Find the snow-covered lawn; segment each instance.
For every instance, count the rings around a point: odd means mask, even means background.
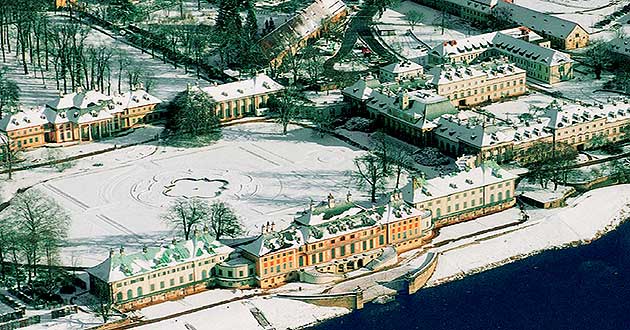
[[[348,171],[354,170],[353,158],[364,153],[331,136],[321,138],[311,130],[292,125],[287,136],[282,136],[278,125],[270,123],[256,123],[233,126],[223,129],[223,139],[207,147],[186,149],[167,146],[141,145],[78,160],[72,169],[60,174],[46,168],[17,173],[15,180],[7,185],[15,188],[48,180],[35,186],[59,202],[70,214],[73,220],[70,230],[68,246],[64,249],[65,263],[73,262],[83,265],[93,265],[106,258],[108,249],[123,245],[138,249],[144,244],[153,245],[172,240],[174,234],[160,218],[176,195],[195,196],[202,190],[208,195],[220,194],[215,198],[209,196],[208,201],[219,199],[227,202],[236,209],[250,234],[256,234],[267,221],[276,223],[276,228],[282,228],[291,222],[296,211],[306,208],[311,198],[317,202],[324,199],[331,192],[340,199],[350,190],[357,200],[363,197],[349,181]],[[209,179],[196,181],[197,186],[186,184],[191,179]]]

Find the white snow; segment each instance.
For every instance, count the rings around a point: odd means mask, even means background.
[[[474,238],[446,245],[436,249],[435,252],[443,252],[439,259],[437,268],[429,283],[434,285],[455,277],[496,266],[519,257],[545,250],[591,240],[599,237],[606,231],[611,229],[630,216],[630,185],[619,185],[594,190],[569,201],[567,207],[550,211],[546,211],[547,217],[541,219],[528,221],[516,227],[504,229],[502,235],[492,234],[484,238]]]
[[[54,173],[49,169],[39,169],[17,173],[14,181],[8,182],[5,196],[13,193],[17,188],[35,184],[42,180],[49,179],[35,186],[59,202],[70,214],[73,220],[69,234],[69,241],[64,254],[64,263],[72,262],[87,266],[94,265],[106,258],[108,249],[122,245],[139,249],[143,243],[151,247],[172,239],[173,233],[160,218],[174,197],[167,196],[165,192],[174,180],[183,178],[225,180],[228,184],[212,192],[222,192],[217,198],[227,202],[236,209],[246,228],[253,234],[260,232],[262,224],[272,220],[278,228],[283,228],[291,222],[296,211],[306,208],[311,198],[323,200],[331,192],[341,198],[350,190],[357,199],[362,196],[349,181],[348,171],[354,170],[353,158],[364,153],[331,136],[320,138],[312,130],[292,125],[287,136],[282,136],[278,125],[270,123],[234,125],[223,129],[223,138],[218,142],[202,148],[186,149],[160,145],[141,145],[82,159],[71,169],[63,173]],[[192,186],[176,188],[178,194],[196,195],[199,191]],[[88,147],[98,147],[96,142]]]

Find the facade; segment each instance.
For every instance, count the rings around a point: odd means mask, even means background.
[[[107,259],[98,265],[88,270],[91,292],[109,300],[122,310],[131,310],[147,305],[177,298],[203,290],[215,284],[220,276],[218,266],[226,261],[233,249],[215,241],[213,237],[205,231],[202,233],[196,232],[191,240],[179,242],[175,241],[163,247],[155,247],[145,248],[140,252],[127,254],[122,247],[118,253],[112,251]]]
[[[555,48],[568,50],[585,47],[589,44],[589,33],[577,23],[558,17],[521,6],[512,2],[499,1],[493,11],[497,17],[532,29],[551,41],[551,45]]]
[[[161,114],[155,109],[162,101],[142,90],[135,90],[118,95],[108,96],[96,91],[77,92],[61,96],[42,107],[26,110],[13,114],[9,114],[0,119],[0,132],[4,132],[10,140],[12,149],[27,149],[39,147],[47,143],[81,142],[94,140],[109,136],[117,132],[131,128],[145,122],[159,118]]]
[[[278,94],[285,90],[283,86],[273,80],[265,74],[259,74],[250,79],[219,85],[202,88],[200,90],[208,94],[214,102],[216,114],[221,121],[227,121],[244,117],[258,115],[262,110],[266,108],[269,96]]]
[[[289,52],[294,54],[306,45],[308,41],[315,38],[319,38],[321,32],[327,29],[328,24],[335,23],[344,18],[347,14],[347,8],[345,4],[342,0],[315,0],[312,4],[305,8],[298,11],[296,15],[263,37],[260,41],[260,45],[263,55],[270,60],[271,64],[276,67],[280,65],[283,57]]]
[[[45,127],[48,122],[43,114],[41,109],[30,109],[11,114],[5,113],[0,120],[0,134],[5,136],[10,142],[10,146],[12,150],[35,148],[42,146],[45,142]]]
[[[482,63],[465,67],[458,67],[446,64],[437,66],[429,72],[433,77],[431,82],[437,89],[437,93],[448,98],[454,106],[470,106],[485,102],[493,102],[508,97],[513,97],[521,95],[527,91],[526,82],[526,71],[506,61],[501,60],[482,62]]]
[[[253,242],[241,248],[243,256],[256,264],[256,279],[261,288],[274,287],[299,278],[302,270],[315,267],[336,273],[345,273],[365,266],[369,260],[356,257],[387,247],[395,247],[397,252],[401,253],[425,245],[433,236],[433,227],[429,212],[413,208],[404,202],[400,193],[394,192],[388,202],[371,205],[352,202],[351,197],[347,197],[345,202],[336,204],[331,194],[325,206],[311,207],[296,218],[293,225],[286,229],[277,232],[268,228]]]
[[[492,163],[485,163],[478,167],[449,176],[439,177],[427,180],[420,178],[412,178],[411,182],[402,189],[403,199],[409,204],[418,209],[429,210],[433,221],[437,227],[445,226],[503,210],[512,207],[516,202],[514,194],[516,176],[504,170]]]
[[[526,71],[528,78],[538,80],[550,84],[573,79],[573,61],[569,55],[546,47],[540,46],[538,42],[534,43],[530,42],[528,38],[514,36],[513,29],[509,29],[508,33],[494,32],[470,37],[463,39],[447,41],[433,48],[429,53],[429,61],[434,64],[447,63],[466,63],[477,62],[501,56],[506,58],[520,68]]]
[[[415,79],[422,77],[424,71],[422,66],[414,62],[408,61],[401,62],[396,62],[380,68],[380,72],[379,77],[381,81],[386,82],[398,81]]]

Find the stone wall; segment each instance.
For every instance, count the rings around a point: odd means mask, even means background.
[[[408,293],[413,294],[422,288],[433,274],[437,265],[438,254],[433,254],[421,268],[414,273],[408,275]]]
[[[281,294],[277,297],[296,300],[319,306],[332,307],[343,307],[351,310],[358,309],[362,309],[364,304],[363,295],[363,290],[358,290],[353,292],[340,293],[336,294],[327,294],[305,295]]]

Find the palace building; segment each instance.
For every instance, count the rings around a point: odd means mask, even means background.
[[[214,285],[217,279],[218,271],[217,265],[227,260],[233,249],[222,244],[214,239],[205,229],[203,233],[195,232],[191,240],[178,242],[174,240],[171,244],[160,247],[146,247],[140,252],[126,254],[124,247],[117,252],[112,250],[109,257],[98,265],[88,270],[90,278],[90,289],[93,294],[100,295],[114,303],[117,307],[123,310],[135,309],[147,305],[174,299],[200,291]]]
[[[390,64],[380,68],[379,79],[384,82],[399,81],[415,79],[422,77],[424,70],[421,65],[411,61],[403,61]]]
[[[221,121],[227,121],[244,117],[260,115],[266,108],[269,97],[280,93],[284,90],[284,86],[276,82],[266,75],[261,73],[250,79],[238,81],[220,85],[216,85],[198,89],[210,96],[214,103],[216,114]]]
[[[603,105],[563,104],[553,103],[546,107],[540,117],[517,123],[509,123],[484,116],[480,114],[463,112],[456,115],[444,115],[435,122],[436,127],[433,131],[433,140],[436,146],[447,153],[455,156],[466,155],[476,155],[478,163],[490,159],[500,162],[515,159],[522,162],[528,162],[527,151],[536,142],[550,142],[565,143],[575,147],[579,150],[587,149],[592,147],[591,141],[598,137],[612,143],[630,139],[630,105],[625,102],[611,102]]]
[[[487,214],[501,211],[512,207],[517,202],[514,195],[516,176],[501,168],[494,163],[484,163],[477,167],[451,175],[443,176],[427,180],[415,177],[402,189],[404,201],[418,209],[425,209],[431,212],[432,219],[437,227],[448,225],[476,218]]]
[[[523,36],[515,35],[515,29],[497,32],[493,32],[456,40],[446,41],[432,49],[429,53],[429,62],[434,64],[447,63],[463,63],[468,64],[474,61],[478,62],[490,58],[501,56],[506,58],[516,66],[526,71],[528,79],[534,79],[545,83],[552,84],[562,81],[573,79],[573,61],[568,54],[542,46],[537,42],[530,42],[529,33],[526,29],[517,28],[523,32]]]
[[[161,114],[156,108],[162,101],[143,90],[134,90],[118,95],[109,96],[96,91],[80,91],[60,96],[42,107],[25,110],[12,114],[5,114],[0,120],[0,132],[4,132],[10,140],[11,149],[27,149],[39,147],[47,143],[82,142],[96,140],[152,120],[159,118]]]
[[[498,1],[495,7],[493,8],[494,14],[497,18],[509,21],[519,25],[525,26],[539,33],[551,42],[552,47],[559,49],[564,49],[568,50],[585,47],[589,44],[589,33],[579,24],[553,15],[537,11],[517,4],[510,1]]]
[[[432,77],[431,83],[437,88],[437,93],[447,97],[453,105],[462,107],[474,105],[485,102],[494,102],[507,97],[513,97],[521,95],[527,91],[526,82],[526,71],[505,60],[498,59],[485,62],[464,67],[459,67],[447,64],[439,65],[432,69],[429,73]]]

